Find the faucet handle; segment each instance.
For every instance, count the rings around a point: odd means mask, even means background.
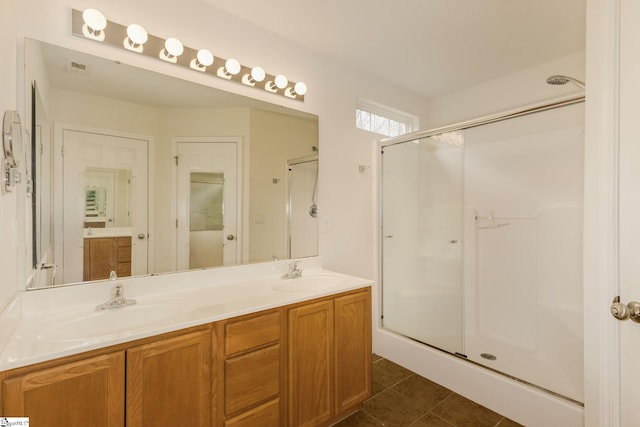
[[[118,298],[123,297],[124,293],[123,285],[121,284],[114,286],[111,291],[112,297]]]
[[[110,280],[116,280],[118,279],[116,271],[111,270],[113,271],[110,272],[109,279]]]
[[[288,273],[291,274],[294,272],[299,270],[298,267],[299,261],[295,260],[297,261],[291,261],[288,268]]]

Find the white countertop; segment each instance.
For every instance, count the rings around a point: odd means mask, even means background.
[[[84,238],[93,238],[116,237],[128,237],[132,236],[132,227],[116,227],[96,228],[89,228],[84,228],[83,234]]]
[[[0,371],[6,370],[134,340],[303,301],[370,286],[373,281],[321,269],[319,258],[301,259],[302,277],[293,279],[281,279],[289,264],[289,260],[275,262],[159,275],[151,277],[129,278],[19,293],[9,306],[0,314],[0,322],[3,326],[0,335]],[[137,300],[135,305],[96,312],[95,306],[109,300],[111,289],[117,284],[124,284],[125,298]]]

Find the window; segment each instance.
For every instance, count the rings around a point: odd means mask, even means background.
[[[417,117],[382,105],[367,101],[358,100],[356,108],[356,127],[368,131],[391,137],[402,135],[413,131],[417,126]]]

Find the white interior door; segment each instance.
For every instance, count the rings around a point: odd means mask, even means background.
[[[637,259],[640,255],[640,143],[640,122],[638,118],[638,105],[640,97],[640,59],[637,53],[637,47],[640,42],[640,3],[636,0],[622,0],[620,13],[621,27],[620,106],[620,151],[619,156],[620,178],[620,221],[619,234],[620,256],[620,299],[625,305],[631,301],[640,301],[640,263]],[[620,338],[621,426],[633,426],[640,425],[640,396],[637,388],[640,381],[640,365],[637,358],[640,353],[640,324],[629,320],[620,323]]]
[[[237,233],[238,211],[238,172],[237,168],[238,148],[236,142],[179,142],[177,149],[178,160],[177,183],[177,270],[187,270],[190,266],[204,267],[218,265],[216,252],[222,252],[222,265],[233,265],[238,263],[240,247]],[[222,230],[203,233],[199,232],[195,234],[191,232],[190,216],[192,177],[196,174],[207,174],[222,174],[223,180],[222,211]],[[198,244],[201,249],[191,248],[192,244]],[[192,260],[197,256],[197,261]]]
[[[127,223],[132,239],[131,269],[132,275],[146,274],[148,270],[148,144],[146,140],[116,136],[106,134],[64,129],[63,134],[63,220],[63,252],[62,283],[78,282],[83,280],[83,260],[84,228],[86,209],[85,188],[88,183],[88,170],[125,170],[130,171],[129,193],[126,200],[131,207],[126,214],[130,217]],[[105,220],[108,228],[115,220],[106,215]],[[107,195],[112,201],[117,197]]]

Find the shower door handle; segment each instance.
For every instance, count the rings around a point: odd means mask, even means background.
[[[616,296],[613,301],[610,310],[611,314],[618,320],[625,320],[630,319],[636,323],[640,323],[640,302],[632,301],[627,304],[626,305],[620,302],[620,297]]]

